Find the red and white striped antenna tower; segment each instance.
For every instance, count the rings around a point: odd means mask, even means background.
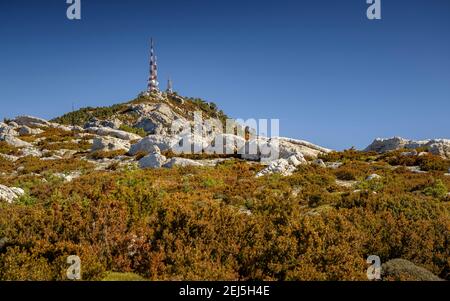
[[[151,39],[150,60],[150,71],[148,83],[147,93],[149,94],[153,92],[159,92],[159,88],[158,87],[159,85],[158,80],[157,59],[154,48],[153,38]]]

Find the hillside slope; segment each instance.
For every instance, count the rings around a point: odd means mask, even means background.
[[[351,150],[335,152],[305,141],[280,137],[254,137],[248,128],[244,136],[224,134],[213,127],[201,135],[181,133],[178,128],[192,125],[194,113],[199,110],[216,125],[228,117],[213,104],[174,95],[162,98],[140,97],[130,102],[103,108],[85,108],[50,121],[30,116],[21,116],[0,124],[0,280],[65,280],[68,255],[80,255],[84,280],[99,280],[114,272],[133,273],[150,280],[366,280],[366,258],[377,254],[390,269],[386,279],[439,279],[435,275],[450,281],[450,160],[426,145],[406,149],[400,144],[385,152]],[[213,151],[221,140],[228,142],[225,154]],[[184,141],[200,148],[195,154],[186,150]],[[278,155],[274,159],[263,151],[268,147]],[[257,153],[246,153],[254,145]]]

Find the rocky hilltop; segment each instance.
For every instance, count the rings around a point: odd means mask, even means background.
[[[250,162],[259,162],[266,166],[257,176],[261,176],[274,173],[289,175],[301,164],[308,164],[322,154],[332,151],[305,141],[280,137],[270,138],[250,135],[254,131],[232,121],[235,133],[231,134],[224,133],[225,126],[230,120],[216,105],[199,99],[187,98],[172,94],[161,93],[156,95],[139,97],[129,102],[108,107],[80,109],[49,121],[34,116],[19,116],[14,119],[0,123],[0,142],[5,151],[0,152],[0,157],[13,163],[29,157],[42,161],[75,160],[81,162],[80,167],[88,164],[98,170],[109,170],[113,167],[130,168],[136,167],[145,168],[172,168],[176,166],[214,166],[226,160],[238,158]],[[191,131],[195,126],[196,114],[209,126],[197,133]],[[82,174],[81,169],[57,174],[70,180]],[[9,174],[6,169],[2,171],[3,176],[18,174],[24,166],[19,166]],[[218,141],[224,144],[223,152],[217,151],[215,145]],[[4,192],[10,197],[14,194]],[[268,154],[264,149],[271,149]]]

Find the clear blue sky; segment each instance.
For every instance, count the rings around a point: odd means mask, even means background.
[[[107,0],[82,0],[82,21],[69,21],[66,17],[66,0],[0,0],[0,118],[29,114],[50,118],[69,111],[73,103],[78,107],[107,105],[130,100],[145,88],[148,69],[148,41],[152,35],[156,41],[162,87],[170,74],[176,89],[182,95],[200,97],[215,102],[233,118],[280,118],[281,135],[304,139],[332,148],[366,147],[374,138],[398,135],[414,139],[450,138],[450,0],[382,0],[382,21],[369,21],[366,17],[367,0],[190,0]]]

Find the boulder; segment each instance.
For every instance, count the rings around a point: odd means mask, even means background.
[[[168,168],[172,168],[175,166],[179,166],[183,167],[190,166],[196,166],[198,167],[203,166],[205,165],[198,161],[182,158],[178,158],[177,157],[170,159],[168,162],[163,165],[163,167]]]
[[[4,201],[8,203],[13,203],[16,199],[25,194],[24,190],[23,189],[14,187],[10,188],[6,186],[2,185],[0,185],[0,201]]]
[[[112,137],[97,137],[93,139],[93,144],[91,150],[92,151],[112,151],[123,150],[127,151],[130,149],[130,145],[129,141],[124,140]]]
[[[36,127],[46,127],[50,126],[50,123],[46,120],[41,118],[30,116],[17,116],[14,121],[19,125],[21,126]]]
[[[327,167],[325,163],[322,159],[317,159],[313,161],[312,164],[317,166],[325,168]]]
[[[140,168],[144,169],[151,168],[160,168],[164,165],[167,160],[167,158],[159,153],[155,152],[148,155],[139,160],[139,164]]]
[[[269,166],[264,169],[258,173],[257,173],[256,177],[260,177],[271,174],[280,174],[284,176],[288,176],[292,174],[296,169],[293,165],[289,164],[288,160],[284,159],[277,159],[279,160],[272,161],[269,165]]]
[[[326,163],[326,167],[327,167],[331,169],[337,169],[343,165],[343,163],[341,162],[328,162]]]
[[[9,123],[8,121],[8,126],[14,129],[18,128],[19,126],[16,122],[12,121],[10,121]]]
[[[43,156],[42,152],[34,147],[30,146],[32,147],[26,147],[22,149],[21,150],[21,156],[24,157],[30,156],[34,157],[38,157],[39,158]]]
[[[101,136],[108,136],[130,141],[134,140],[138,140],[142,138],[142,137],[136,134],[110,128],[106,127],[93,127],[85,129],[87,132]]]
[[[71,182],[75,179],[80,177],[81,176],[81,172],[77,171],[70,173],[56,173],[52,175],[61,179],[65,182]]]
[[[4,141],[11,146],[18,148],[28,147],[32,147],[33,146],[29,143],[19,139],[14,136],[10,135],[0,134],[0,141]]]
[[[166,151],[171,149],[176,142],[176,138],[171,137],[162,135],[149,135],[138,142],[132,145],[128,153],[133,156],[139,153],[147,153],[145,154],[154,153],[156,145],[160,151]]]
[[[4,123],[0,122],[0,135],[17,136],[20,134],[15,130],[17,128],[11,127],[11,126]]]
[[[307,164],[307,162],[305,158],[304,158],[302,154],[296,154],[291,156],[287,159],[289,163],[289,164],[296,167],[303,164]]]
[[[280,174],[284,176],[290,176],[296,169],[300,165],[308,163],[301,154],[291,155],[287,160],[282,158],[271,162],[268,166],[257,174],[256,177],[260,177],[271,174]]]
[[[43,133],[43,130],[42,130],[38,128],[33,129],[27,126],[23,126],[19,128],[19,135],[22,136],[33,135],[37,135]]]
[[[407,260],[401,259],[393,259],[381,265],[381,275],[383,280],[398,281],[443,281],[439,277],[435,275],[431,272],[424,268],[418,266],[411,262]]]
[[[377,174],[373,174],[369,175],[366,179],[366,181],[376,180],[377,179],[382,179],[380,178],[382,177]]]

